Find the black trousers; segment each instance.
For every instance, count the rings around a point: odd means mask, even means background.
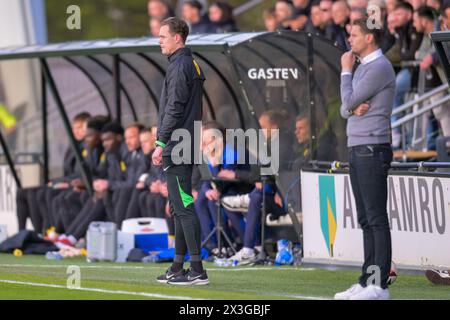
[[[18,189],[16,195],[16,203],[18,223],[19,231],[26,229],[26,222],[29,217],[35,231],[39,233],[44,233],[44,228],[43,219],[38,207],[37,198],[37,192],[41,187],[33,187],[31,188]]]
[[[105,196],[104,203],[108,218],[110,221],[115,223],[120,230],[123,220],[125,220],[127,215],[127,211],[133,194],[135,189],[133,186],[129,188],[121,188],[113,191],[111,196]]]
[[[59,196],[59,195],[64,194],[70,191],[70,189],[55,189],[45,186],[38,188],[36,193],[37,201],[38,208],[43,220],[43,226],[45,230],[52,226],[56,226],[57,222],[55,219],[56,214],[52,205],[53,200]]]
[[[57,195],[52,201],[52,204],[54,215],[56,231],[59,233],[66,233],[70,225],[76,218],[81,211],[84,205],[89,199],[89,195],[86,190],[80,192],[72,190],[67,190]]]
[[[201,261],[201,233],[199,220],[195,211],[194,202],[191,191],[191,187],[192,165],[172,165],[165,170],[165,174],[168,188],[170,209],[174,217],[175,225],[175,253],[174,262],[179,263],[184,262],[184,255],[189,252],[191,262]],[[165,161],[163,160],[163,166]]]
[[[88,228],[90,223],[94,221],[102,221],[106,220],[106,212],[104,204],[103,199],[99,199],[94,196],[90,196],[84,205],[82,209],[67,229],[66,232],[67,235],[71,235],[78,240],[86,235]]]
[[[390,229],[386,206],[387,200],[387,182],[388,172],[392,158],[392,152],[390,144],[381,144],[379,145],[366,145],[351,147],[349,156],[350,164],[350,177],[357,210],[358,222],[363,230],[364,252],[364,262],[359,283],[364,287],[368,285],[367,281],[373,273],[373,266],[378,266],[380,269],[380,281],[379,285],[383,288],[387,287],[386,283],[388,278],[391,265],[392,254]]]

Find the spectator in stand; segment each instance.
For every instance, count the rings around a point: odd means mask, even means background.
[[[334,1],[332,8],[332,18],[334,23],[338,26],[342,28],[344,28],[347,23],[349,23],[350,12],[350,8],[348,4],[345,0],[339,0],[335,2]]]
[[[212,33],[223,33],[234,32],[238,31],[235,21],[233,17],[233,9],[228,3],[219,1],[212,4],[209,8],[209,20],[211,21],[212,29]]]
[[[399,0],[385,0],[386,9],[387,15],[388,15],[394,11],[397,4]]]
[[[291,1],[289,0],[278,0],[275,5],[275,13],[278,23],[278,29],[281,30],[291,30],[291,21],[293,17],[294,11],[294,7]]]
[[[154,19],[150,19],[149,21],[150,35],[153,37],[157,37],[159,36],[159,32],[161,25],[161,21],[155,18]]]
[[[322,28],[323,24],[322,23],[322,17],[319,2],[316,0],[312,3],[311,8],[311,12],[308,23],[307,23],[305,27],[305,31],[308,32],[318,35],[324,35],[324,31]]]
[[[267,31],[272,32],[276,31],[278,26],[278,22],[275,13],[275,8],[271,7],[264,10],[263,15],[263,19],[265,27]]]
[[[423,34],[416,31],[412,23],[413,11],[414,11],[412,5],[406,2],[399,2],[396,7],[393,13],[394,17],[394,36],[396,39],[394,46],[391,50],[398,50],[398,57],[395,57],[396,53],[391,54],[387,53],[392,63],[403,61],[411,61],[415,59],[415,54],[422,42]],[[403,104],[405,95],[412,88],[412,79],[411,68],[405,67],[398,72],[396,76],[396,89],[393,109]],[[399,130],[393,130],[392,144],[394,148],[398,148],[400,145],[401,136]],[[392,121],[398,120],[393,116]]]
[[[434,10],[436,14],[439,14],[441,7],[441,0],[426,0],[426,5]]]
[[[350,20],[350,8],[346,0],[339,0],[334,2],[332,8],[332,17],[335,28],[337,32],[341,34],[344,41],[344,48],[349,51],[349,46],[347,42],[347,38],[349,37],[349,33],[347,32],[346,27]]]
[[[356,9],[362,9],[366,10],[366,9],[368,5],[368,0],[348,0],[349,5],[351,9],[351,10]]]
[[[150,0],[147,5],[148,15],[150,19],[156,19],[160,21],[161,21],[169,17],[174,16],[174,12],[173,10],[168,3],[163,0]]]
[[[190,0],[183,3],[182,10],[182,15],[184,20],[188,23],[190,30],[190,34],[201,34],[210,33],[212,28],[211,29],[211,24],[207,16],[203,16],[201,12],[202,10],[202,4],[196,0]]]
[[[441,10],[441,16],[442,20],[441,27],[441,31],[449,30],[450,28],[450,2],[444,5]],[[440,61],[439,60],[437,53],[434,57],[433,55],[433,63],[437,63]]]
[[[387,11],[386,2],[383,0],[370,0],[368,6],[368,16],[372,16],[376,19],[377,23],[383,30],[383,36],[382,41],[380,45],[380,48],[384,53],[388,51],[390,47],[394,44],[395,38],[391,37],[389,30],[387,27],[388,22],[387,21],[388,14]]]
[[[437,19],[434,13],[434,9],[427,6],[422,6],[414,12],[414,26],[418,32],[425,33],[420,47],[416,54],[416,60],[421,61],[432,56],[435,52],[435,48],[430,37],[431,32],[436,31]],[[420,68],[424,72],[426,72],[425,83],[425,91],[428,91],[435,87],[439,86],[442,82],[437,70],[440,65],[426,64],[421,63]],[[433,109],[434,116],[439,123],[444,136],[450,136],[450,108],[446,104]],[[442,98],[443,94],[439,94],[430,98],[430,103],[434,102]]]
[[[335,25],[333,21],[332,14],[333,0],[320,0],[319,7],[321,11],[321,15],[322,27],[324,29],[324,33],[325,37],[331,40],[336,43],[343,48],[346,48],[346,39],[344,31],[340,29],[337,25]]]
[[[410,3],[414,10],[416,10],[420,7],[426,4],[427,0],[407,0],[404,2]]]
[[[294,17],[291,21],[290,25],[292,30],[303,30],[308,22],[308,18],[310,15],[312,1],[310,0],[293,0],[294,12]]]
[[[349,23],[345,26],[347,35],[348,34],[350,34],[351,27],[353,22],[364,17],[366,14],[366,9],[364,8],[351,8],[349,19]]]

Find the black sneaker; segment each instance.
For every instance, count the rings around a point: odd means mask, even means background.
[[[209,281],[205,270],[201,273],[199,273],[190,268],[186,273],[182,275],[172,279],[168,281],[168,284],[175,285],[205,285],[209,284]]]
[[[160,283],[168,283],[169,280],[174,279],[181,276],[184,276],[186,272],[186,270],[182,269],[179,271],[174,273],[171,268],[172,267],[169,267],[164,275],[158,276],[156,280]]]
[[[450,285],[450,270],[445,270],[429,269],[428,271],[427,269],[425,274],[428,280],[434,284],[439,285]]]

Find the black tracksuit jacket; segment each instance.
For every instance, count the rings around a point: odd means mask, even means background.
[[[202,115],[202,103],[204,75],[197,62],[193,58],[190,48],[180,48],[169,56],[169,65],[167,69],[161,96],[160,101],[157,140],[157,144],[163,146],[163,156],[167,161],[170,157],[173,147],[179,142],[170,140],[173,131],[180,128],[185,129],[191,134],[191,156],[193,159],[194,153],[194,121],[201,121]]]

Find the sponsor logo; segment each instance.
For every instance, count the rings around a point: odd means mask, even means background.
[[[333,249],[335,241],[337,227],[336,210],[335,182],[333,176],[319,176],[319,185],[320,207],[320,214],[321,228],[322,232],[327,248],[330,257],[333,257]]]
[[[248,77],[253,80],[280,80],[299,79],[299,70],[295,68],[252,68],[248,70]]]

